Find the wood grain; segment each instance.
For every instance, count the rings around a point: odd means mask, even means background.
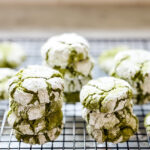
[[[126,6],[124,5],[132,6],[130,5],[139,6],[150,5],[150,0],[0,0],[0,5],[36,5],[34,6],[39,5],[112,5],[114,6],[119,5],[123,5]]]
[[[98,0],[92,0],[91,1],[100,4],[98,5],[88,5],[87,4],[91,3],[90,0],[87,0],[86,1],[86,5],[74,5],[70,5],[75,1],[79,4],[79,0],[66,0],[66,5],[62,4],[58,5],[55,0],[42,0],[44,1],[38,0],[0,0],[0,29],[3,30],[18,30],[31,29],[38,30],[61,29],[89,29],[96,30],[111,29],[115,30],[122,29],[150,29],[150,5],[140,5],[142,6],[136,5],[108,5],[102,0],[106,4],[102,6]],[[84,0],[80,0],[80,2],[85,2]],[[136,0],[130,0],[132,2]],[[129,0],[125,0],[128,1],[129,3]],[[109,1],[112,2],[112,0]],[[104,0],[107,1],[109,0]]]

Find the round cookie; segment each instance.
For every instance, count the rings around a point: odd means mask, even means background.
[[[100,112],[107,113],[112,113],[112,112],[120,110],[129,105],[130,105],[132,97],[132,89],[131,87],[126,81],[119,79],[111,77],[103,77],[96,80],[92,80],[90,81],[84,86],[83,87],[80,93],[80,100],[83,106],[88,109],[93,110],[99,109]]]
[[[119,46],[121,47],[116,47],[112,49],[108,50],[105,50],[104,53],[103,51],[99,57],[99,63],[100,67],[104,72],[108,74],[112,68],[114,63],[114,59],[116,55],[120,52],[124,51],[129,50],[128,48],[124,46]]]
[[[7,42],[2,42],[4,43],[0,43],[0,67],[16,68],[16,67],[20,66],[23,61],[25,60],[26,56],[26,55],[24,51],[20,45],[15,43]]]
[[[116,127],[111,129],[107,131],[108,130],[95,129],[93,126],[87,125],[87,130],[88,134],[92,136],[98,143],[102,143],[108,141],[106,142],[116,143],[114,144],[126,142],[128,140],[129,140],[130,137],[133,136],[133,135],[137,130],[134,131],[129,125],[129,127],[127,126],[124,127],[123,125],[122,130],[119,126],[119,128]]]
[[[87,128],[88,133],[95,138],[95,140],[99,142],[100,143],[102,143],[106,141],[114,143],[124,142],[126,141],[137,131],[138,127],[138,121],[134,114],[133,113],[131,108],[125,108],[116,112],[112,113],[100,113],[99,110],[94,111],[88,110],[85,108],[87,110],[84,110],[83,117],[86,121],[88,123]]]
[[[61,108],[62,108],[63,96],[64,83],[61,74],[57,71],[53,69],[46,67],[42,66],[38,66],[29,66],[25,69],[21,69],[9,82],[9,90],[10,108],[8,114],[8,122],[13,129],[14,129],[16,138],[20,141],[21,140],[26,143],[33,144],[43,144],[52,140],[56,139],[61,132],[63,124],[63,116]]]
[[[133,87],[134,91],[134,103],[137,104],[142,104],[146,103],[150,101],[150,68],[150,53],[146,51],[142,50],[132,50],[128,51],[120,52],[120,53],[116,55],[115,60],[114,66],[110,73],[111,76],[115,76],[114,77],[123,79],[129,82],[129,84]]]
[[[11,77],[12,79],[12,77],[15,73],[15,71],[11,69],[7,68],[0,68],[0,100],[4,100],[8,99],[8,81]]]
[[[61,68],[64,69],[67,67],[72,65],[73,63],[78,62],[82,60],[88,59],[88,55],[89,45],[87,41],[82,37],[76,34],[68,33],[69,34],[64,34],[57,36],[55,36],[49,39],[43,46],[41,51],[45,62],[51,67],[56,67],[56,66]]]
[[[45,143],[49,141],[53,141],[61,134],[63,126],[63,124],[58,127],[52,129],[52,130],[47,131],[46,130],[44,134],[32,135],[27,135],[29,136],[25,135],[23,135],[19,134],[16,130],[15,133],[16,137],[18,140],[19,141],[22,139],[25,143],[36,144],[40,144],[40,145]]]

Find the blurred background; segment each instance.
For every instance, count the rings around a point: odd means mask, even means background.
[[[54,33],[67,32],[79,32],[86,35],[91,36],[121,36],[149,36],[150,24],[150,0],[0,0],[0,28],[1,36],[8,34],[14,35],[21,34],[24,36],[30,34],[30,36],[36,35],[37,36],[42,34],[47,35]]]

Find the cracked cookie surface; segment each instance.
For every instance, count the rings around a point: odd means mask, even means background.
[[[80,95],[80,99],[83,106],[82,117],[87,123],[87,131],[97,142],[102,143],[107,141],[108,142],[116,143],[123,142],[127,141],[138,129],[138,120],[134,114],[133,115],[132,100],[132,89],[131,87],[126,81],[112,77],[102,77],[95,80],[92,80],[87,83],[82,89]]]
[[[59,71],[63,74],[64,80],[65,101],[68,102],[75,102],[79,101],[79,94],[82,86],[86,84],[92,77],[91,72],[93,68],[94,64],[92,59],[89,55],[89,45],[87,41],[83,37],[73,33],[67,33],[69,34],[64,34],[52,37],[44,44],[41,50],[42,55],[44,60],[44,64],[55,69]],[[76,100],[70,97],[71,93],[72,95],[78,95],[76,96]]]
[[[150,101],[150,79],[150,53],[146,51],[142,50],[129,50],[131,51],[126,51],[122,52],[117,55],[116,54],[114,66],[110,73],[111,76],[115,76],[114,77],[123,79],[129,82],[129,84],[133,87],[134,103],[137,104],[142,104],[146,103]]]
[[[21,69],[9,82],[9,93],[10,105],[8,115],[8,122],[13,129],[14,129],[16,138],[20,141],[21,140],[24,142],[32,144],[43,144],[52,140],[56,139],[61,132],[63,124],[63,114],[61,108],[62,108],[63,96],[64,82],[61,73],[53,69],[44,66],[40,66],[34,65],[36,66],[29,66],[25,69]]]

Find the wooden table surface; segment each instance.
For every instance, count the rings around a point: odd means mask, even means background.
[[[130,5],[130,6],[132,5],[137,6],[150,5],[150,0],[0,0],[0,5],[4,4],[9,5],[18,5],[16,4],[23,5]]]
[[[35,30],[64,29],[74,29],[103,30],[121,30],[128,29],[145,30],[150,29],[150,0],[0,0],[0,30],[22,30],[31,29]]]

